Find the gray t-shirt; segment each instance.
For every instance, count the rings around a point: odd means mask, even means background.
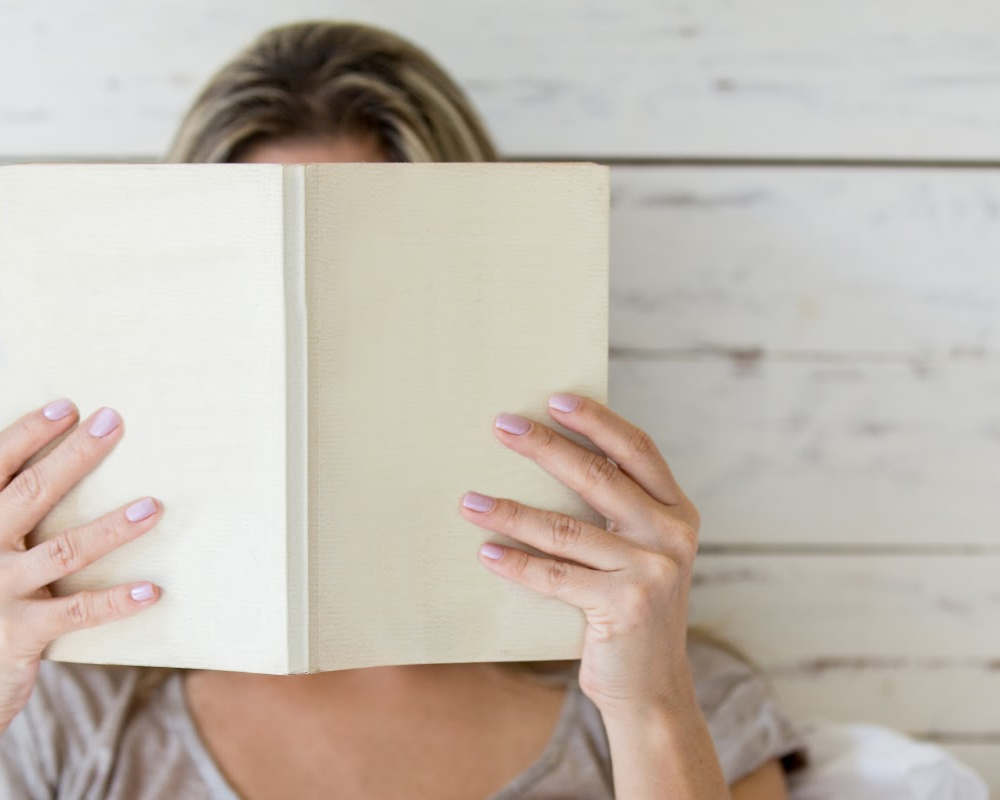
[[[13,800],[49,798],[64,800],[237,800],[238,796],[213,760],[200,737],[184,700],[181,671],[171,674],[144,703],[136,700],[138,668],[51,662],[43,662],[29,703],[0,737],[0,798]],[[787,757],[786,766],[805,745],[801,730],[779,710],[764,678],[724,650],[698,640],[689,640],[688,649],[698,700],[706,719],[727,781],[731,784],[770,759]],[[569,688],[556,727],[542,754],[525,771],[489,800],[613,800],[613,789],[608,742],[599,711],[578,687],[578,664],[566,679]]]

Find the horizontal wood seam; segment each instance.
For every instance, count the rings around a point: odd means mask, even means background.
[[[979,733],[973,732],[967,733],[950,731],[946,732],[928,731],[911,733],[912,737],[946,746],[964,744],[987,745],[1000,745],[1000,732],[992,733]]]
[[[954,669],[969,670],[978,670],[1000,673],[1000,650],[996,658],[958,657],[882,656],[870,655],[841,655],[821,656],[787,664],[772,664],[768,670],[769,675],[780,678],[809,676],[832,671],[863,671],[886,670],[896,671],[909,670],[937,671]]]
[[[1000,544],[972,543],[871,544],[863,543],[802,543],[798,542],[780,543],[728,543],[716,541],[699,545],[698,556],[728,556],[732,555],[769,557],[778,556],[840,556],[844,557],[871,556],[895,557],[905,555],[928,556],[938,557],[943,556],[1000,555]]]
[[[672,166],[695,167],[751,167],[798,168],[802,167],[876,169],[923,168],[946,169],[1000,169],[1000,159],[975,159],[863,158],[783,157],[715,157],[653,156],[624,156],[575,154],[570,156],[503,155],[504,161],[548,162],[561,160],[580,161],[591,161],[612,166]]]
[[[614,166],[712,167],[723,168],[834,168],[857,169],[910,169],[915,168],[977,170],[1000,169],[1000,159],[918,159],[858,158],[791,158],[632,156],[596,155],[592,154],[552,155],[506,154],[500,159],[509,162],[573,162],[588,161]],[[151,163],[160,161],[159,156],[149,154],[137,155],[118,155],[96,154],[84,155],[35,153],[0,155],[0,163],[17,163],[27,161],[84,162],[121,162]]]
[[[731,360],[745,365],[765,361],[788,361],[834,363],[910,364],[920,366],[931,366],[937,363],[952,363],[959,360],[981,362],[1000,360],[1000,351],[962,348],[953,348],[946,352],[860,351],[792,350],[766,349],[759,346],[737,346],[709,345],[679,348],[619,346],[613,345],[608,348],[611,358],[626,360],[661,361],[675,360],[688,361],[714,358]]]

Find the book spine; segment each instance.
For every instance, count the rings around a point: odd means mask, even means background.
[[[308,393],[307,322],[305,288],[305,167],[293,164],[283,166],[284,298],[286,361],[286,439],[287,589],[288,673],[310,672],[310,592],[308,436]]]

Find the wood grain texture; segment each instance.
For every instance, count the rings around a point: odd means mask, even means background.
[[[947,358],[973,361],[1000,353],[1000,270],[995,269],[1000,246],[1000,170],[620,167],[613,170],[611,343],[614,348],[664,350],[668,354],[720,353],[748,357],[816,357],[838,361],[858,356],[876,362],[897,360],[915,364]]]
[[[995,577],[1000,569],[1000,557],[872,556],[706,556],[697,558],[692,594],[692,620],[707,625],[744,649],[768,672],[783,704],[794,716],[879,723],[935,740],[995,744],[1000,725],[1000,706],[990,700],[1000,693],[1000,652],[994,630],[1000,599]]]
[[[507,154],[545,156],[834,158],[1000,160],[1000,106],[995,102],[1000,76],[1000,7],[992,0],[887,0],[875,6],[862,0],[810,2],[766,0],[752,4],[638,0],[613,5],[599,0],[456,5],[444,0],[409,5],[401,0],[293,0],[280,4],[249,4],[228,0],[176,0],[167,14],[150,13],[150,4],[103,0],[99,10],[67,0],[42,4],[0,3],[0,74],[7,76],[0,106],[0,155],[156,155],[163,151],[184,108],[207,77],[264,27],[303,18],[332,17],[363,20],[395,30],[425,47],[466,87]]]
[[[910,364],[829,363],[764,360],[747,363],[706,357],[683,361],[616,356],[610,363],[610,406],[651,434],[686,492],[703,512],[702,541],[713,545],[757,543],[844,547],[933,545],[948,550],[970,545],[1000,553],[1000,497],[995,490],[1000,453],[1000,359],[971,363],[952,361],[915,370]]]
[[[695,621],[715,621],[765,667],[785,708],[795,717],[877,722],[946,746],[1000,787],[992,760],[1000,751],[1000,713],[990,699],[1000,692],[1000,651],[992,634],[1000,620],[1000,597],[994,589],[1000,551],[995,473],[1000,459],[1000,346],[1000,281],[995,270],[998,173],[990,170],[623,167],[613,169],[610,404],[650,433],[704,517],[693,602]]]
[[[953,658],[943,653],[935,657],[885,656],[820,656],[806,664],[772,668],[770,672],[773,684],[785,708],[795,716],[812,716],[846,722],[871,722],[891,726],[930,740],[954,741],[970,738],[981,740],[995,740],[1000,712],[995,704],[983,700],[1000,696],[1000,672],[993,658]]]
[[[284,5],[178,0],[167,17],[125,0],[102,0],[100,10],[63,0],[43,5],[0,1],[0,74],[8,75],[0,103],[0,160],[158,157],[203,80],[265,26],[302,18],[336,16],[383,24],[424,46],[463,83],[508,157],[651,159],[908,160],[915,169],[619,167],[613,170],[610,405],[651,432],[705,519],[694,604],[696,617],[727,620],[726,632],[766,664],[784,701],[796,715],[870,720],[929,736],[981,771],[1000,796],[1000,720],[996,712],[999,604],[991,582],[1000,548],[995,478],[1000,442],[996,401],[1000,382],[1000,176],[995,169],[944,170],[919,165],[939,161],[1000,163],[1000,6],[992,0],[848,2],[765,0],[752,4],[634,0],[614,6],[594,0],[459,6],[439,0],[412,6],[397,0],[291,0]]]
[[[826,659],[886,659],[902,657],[932,664],[936,659],[967,665],[973,662],[995,671],[1000,650],[992,623],[1000,603],[1000,594],[995,579],[1000,569],[1000,556],[779,556],[770,554],[764,557],[713,555],[699,556],[691,605],[697,619],[725,623],[727,635],[737,642],[747,642],[751,653],[767,666],[785,671],[822,670]]]

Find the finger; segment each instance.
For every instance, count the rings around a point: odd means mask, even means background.
[[[567,515],[530,507],[508,499],[491,497],[474,492],[468,492],[463,495],[460,510],[465,518],[483,528],[508,535],[545,553],[573,560],[585,566],[605,571],[616,571],[629,565],[634,556],[635,548],[621,537]]]
[[[16,556],[17,566],[12,582],[18,596],[28,595],[40,588],[80,569],[124,544],[137,538],[156,524],[162,515],[162,506],[155,498],[147,497],[109,513],[85,525],[66,530]]]
[[[160,588],[146,581],[96,590],[82,590],[66,596],[28,602],[25,611],[25,623],[37,638],[35,644],[39,650],[56,638],[74,630],[91,627],[131,616],[152,605],[160,598]]]
[[[532,555],[517,548],[486,542],[479,551],[479,560],[491,571],[503,577],[514,581],[544,595],[556,597],[585,611],[601,609],[608,605],[610,582],[614,579],[612,575],[558,559]],[[493,558],[490,553],[498,555]]]
[[[600,403],[580,395],[558,393],[549,398],[549,414],[561,425],[588,438],[623,469],[646,492],[661,503],[675,506],[687,500],[655,442],[647,433]],[[560,410],[572,406],[572,400],[579,400],[579,404],[571,410]]]
[[[102,408],[89,417],[43,458],[28,466],[18,473],[0,493],[0,540],[9,543],[17,541],[33,528],[78,481],[97,466],[122,437],[124,426],[119,415],[112,409]]]
[[[76,407],[68,400],[63,398],[26,414],[0,432],[0,490],[7,486],[12,478],[32,456],[71,427],[79,417]]]
[[[561,482],[581,495],[587,503],[603,515],[616,521],[616,530],[638,530],[649,526],[655,514],[662,512],[662,507],[649,494],[603,454],[586,449],[544,425],[513,414],[499,414],[495,421],[494,432],[502,442],[519,453],[531,459]]]

